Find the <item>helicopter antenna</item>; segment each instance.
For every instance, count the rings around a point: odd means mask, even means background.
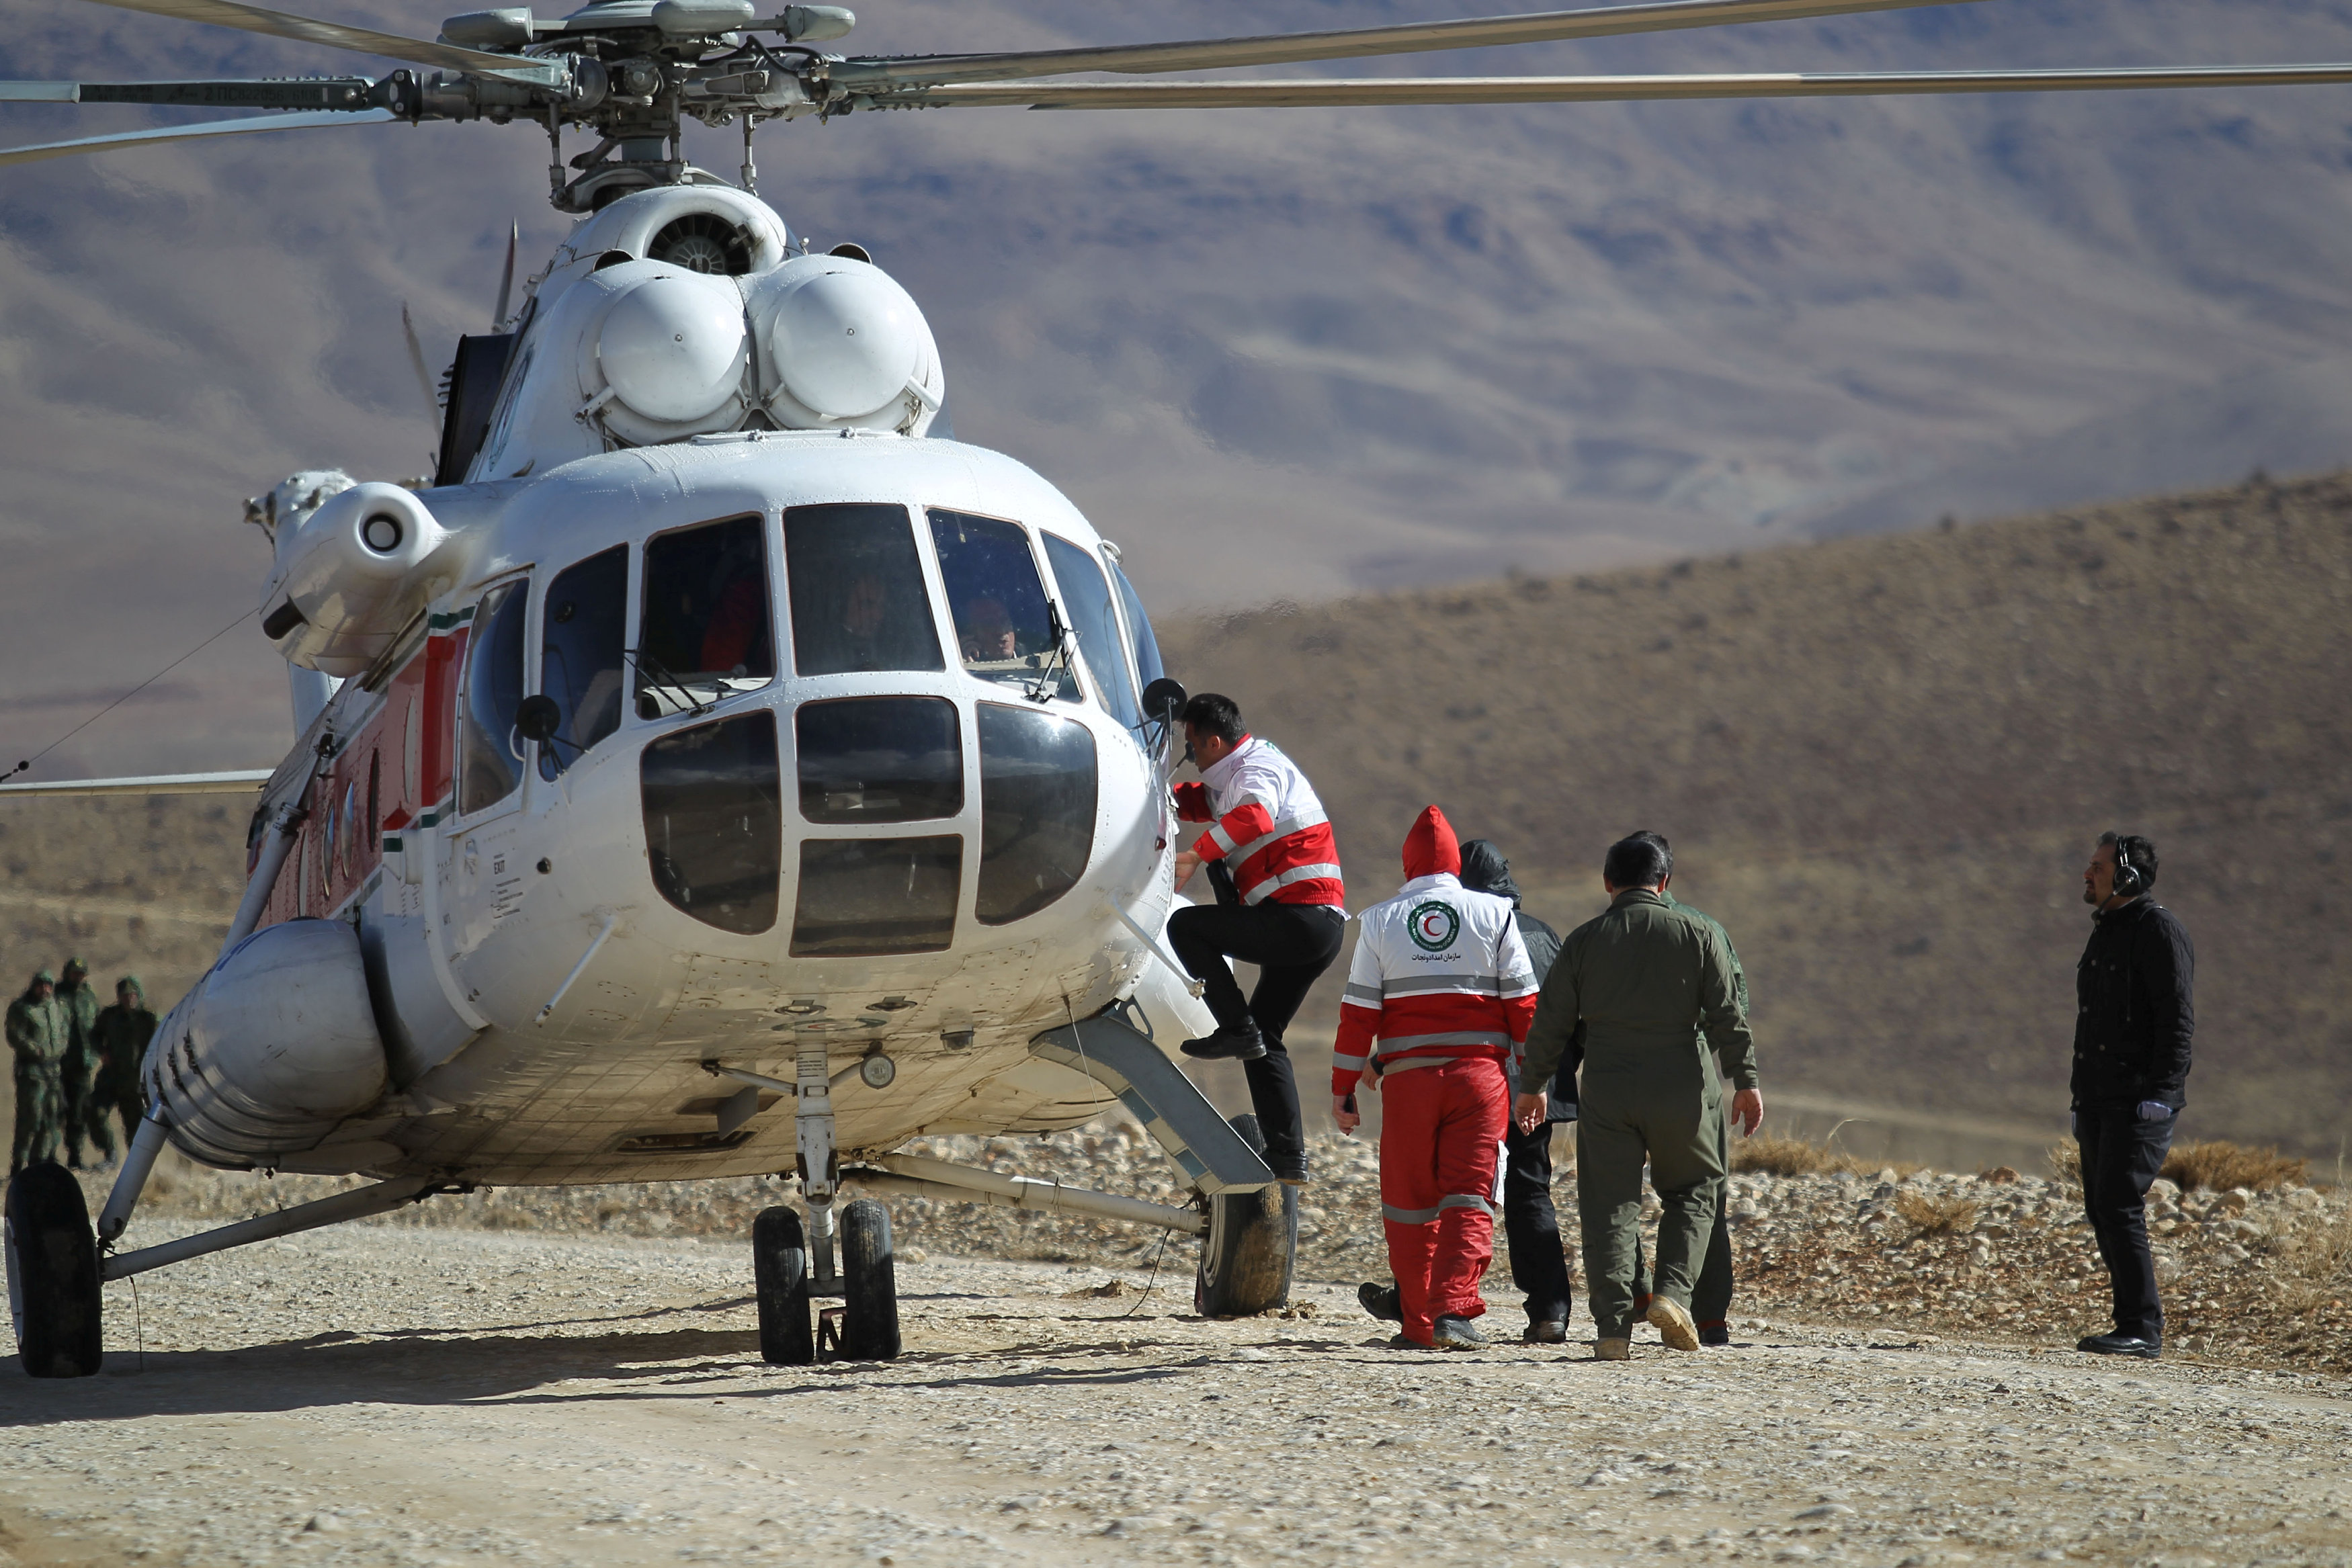
[[[404,300],[401,314],[409,358],[425,404],[428,418],[438,435],[442,421],[442,407],[436,392],[408,305]]]
[[[493,331],[503,329],[507,323],[519,243],[519,221],[510,222],[509,240],[492,322]]]

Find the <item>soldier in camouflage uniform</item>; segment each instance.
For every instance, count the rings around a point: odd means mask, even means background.
[[[115,1005],[100,1011],[93,1034],[99,1058],[91,1103],[92,1137],[103,1139],[111,1158],[110,1114],[121,1117],[127,1149],[145,1112],[140,1078],[146,1051],[157,1025],[157,1017],[144,1007],[142,988],[136,976],[124,976],[117,982]]]
[[[56,976],[45,969],[37,973],[25,994],[9,1005],[5,1017],[5,1037],[15,1057],[14,1082],[16,1107],[11,1176],[31,1164],[55,1159],[63,1111],[60,1069],[70,1043],[70,1020],[55,996]]]
[[[87,967],[78,956],[67,960],[55,995],[69,1019],[69,1045],[60,1071],[63,1098],[62,1128],[66,1164],[69,1168],[81,1169],[84,1141],[92,1142],[110,1163],[113,1154],[111,1133],[100,1123],[98,1132],[90,1130],[95,1118],[91,1104],[98,1059],[93,1032],[100,1007],[97,992],[89,983]]]
[[[1733,1080],[1737,1117],[1750,1133],[1763,1115],[1754,1051],[1733,960],[1719,928],[1664,896],[1673,862],[1663,839],[1641,833],[1612,846],[1603,870],[1611,909],[1570,934],[1545,982],[1522,1067],[1522,1083],[1545,1084],[1556,1071],[1580,1020],[1586,1026],[1579,1127],[1579,1193],[1588,1287],[1601,1359],[1622,1360],[1629,1353],[1641,1188],[1645,1156],[1662,1205],[1655,1288],[1647,1317],[1674,1349],[1695,1352],[1701,1343],[1689,1305],[1725,1172],[1722,1099],[1711,1051]],[[1518,1124],[1532,1128],[1549,1113],[1547,1095],[1529,1092],[1517,1103]]]

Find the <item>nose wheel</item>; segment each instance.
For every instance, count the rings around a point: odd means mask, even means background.
[[[842,1305],[825,1308],[816,1322],[812,1322],[812,1275],[807,1231],[797,1210],[779,1206],[763,1211],[755,1221],[752,1238],[761,1354],[772,1365],[808,1365],[821,1359],[889,1360],[899,1355],[902,1344],[895,1278],[895,1258],[889,1213],[882,1203],[866,1197],[844,1206],[840,1218]]]
[[[27,1166],[8,1182],[0,1248],[5,1248],[8,1296],[16,1348],[25,1372],[33,1377],[79,1377],[95,1375],[101,1365],[101,1282],[96,1240],[81,1189],[72,1176],[58,1165],[45,1162]]]

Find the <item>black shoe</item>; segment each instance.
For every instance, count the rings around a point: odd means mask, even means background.
[[[1719,1347],[1729,1346],[1730,1341],[1727,1325],[1721,1323],[1704,1323],[1699,1326],[1698,1333],[1701,1345],[1706,1347]]]
[[[2160,1342],[2132,1335],[2113,1333],[2085,1337],[2077,1343],[2077,1351],[2097,1354],[2124,1356],[2143,1359],[2158,1359],[2160,1354]]]
[[[1381,1285],[1368,1281],[1360,1286],[1358,1295],[1360,1303],[1368,1313],[1377,1319],[1402,1324],[1400,1289],[1393,1283]]]
[[[1531,1344],[1554,1344],[1565,1343],[1567,1325],[1564,1320],[1546,1320],[1530,1322],[1523,1332],[1523,1342]]]
[[[1278,1181],[1285,1185],[1296,1187],[1302,1187],[1309,1184],[1310,1178],[1307,1159],[1303,1155],[1294,1159],[1275,1163],[1272,1166]]]
[[[1444,1315],[1436,1317],[1433,1327],[1433,1339],[1437,1348],[1447,1351],[1475,1351],[1488,1348],[1488,1343],[1473,1321],[1456,1316]]]
[[[1266,1051],[1259,1030],[1253,1024],[1241,1029],[1219,1028],[1209,1036],[1182,1042],[1181,1051],[1188,1056],[1204,1060],[1229,1059],[1249,1061],[1265,1057]]]

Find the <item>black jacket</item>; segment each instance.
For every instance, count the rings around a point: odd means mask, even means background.
[[[1561,936],[1548,924],[1518,908],[1522,899],[1505,857],[1490,841],[1476,839],[1460,844],[1460,880],[1465,887],[1509,899],[1515,907],[1515,922],[1528,953],[1534,977],[1540,986],[1561,949]],[[1575,1052],[1564,1059],[1549,1089],[1553,1103],[1553,1120],[1573,1120],[1576,1097],[1576,1070],[1580,1055]]]
[[[2144,897],[2098,916],[2077,968],[2078,1008],[2070,1086],[2074,1108],[2159,1101],[2177,1111],[2185,1104],[2185,1081],[2190,1068],[2193,1029],[2193,951],[2189,936],[2173,913]]]

